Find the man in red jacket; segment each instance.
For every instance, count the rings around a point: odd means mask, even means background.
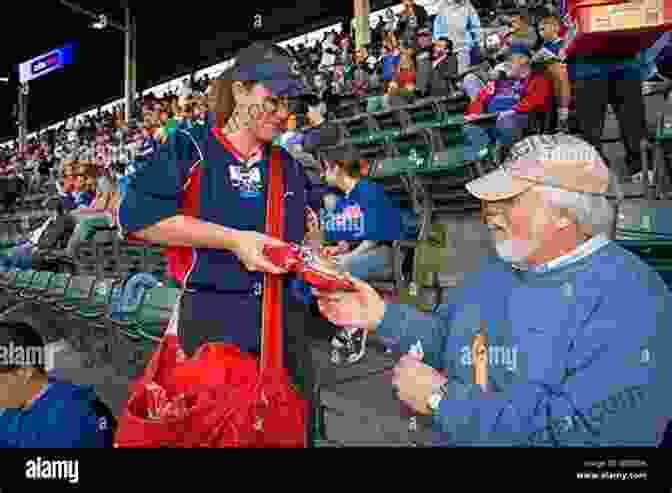
[[[552,81],[542,72],[533,71],[530,65],[531,53],[527,46],[518,44],[511,47],[511,83],[505,84],[501,81],[490,81],[481,91],[477,99],[469,104],[465,116],[465,160],[470,161],[478,160],[480,151],[492,142],[503,145],[509,145],[522,136],[523,131],[528,127],[529,113],[549,112],[553,110],[554,89]],[[468,123],[472,118],[485,113],[498,113],[496,127],[487,129]],[[506,88],[507,94],[499,93],[500,89]]]

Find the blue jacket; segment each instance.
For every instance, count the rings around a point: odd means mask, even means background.
[[[109,416],[102,415],[95,406],[96,394],[92,387],[75,385],[50,379],[51,387],[26,410],[5,409],[0,411],[0,448],[111,448],[113,444],[113,429]]]
[[[388,305],[384,318],[377,331],[381,336],[395,338],[404,352],[420,339],[427,363],[445,372],[449,379],[449,397],[443,400],[434,419],[438,443],[444,445],[528,446],[656,446],[662,439],[665,426],[672,416],[672,394],[669,381],[672,370],[670,321],[672,316],[672,296],[657,273],[636,256],[614,243],[608,243],[588,256],[545,273],[518,272],[499,259],[488,259],[480,271],[465,280],[463,287],[450,294],[451,303],[438,306],[433,314],[421,314],[409,306]],[[473,383],[471,344],[481,322],[485,321],[489,342],[489,392],[485,393]]]

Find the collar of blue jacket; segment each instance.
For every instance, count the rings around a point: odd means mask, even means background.
[[[553,271],[567,266],[577,262],[590,255],[611,242],[606,234],[600,234],[593,237],[587,241],[581,244],[575,249],[567,254],[557,258],[538,266],[533,266],[515,265],[517,269],[540,274]]]

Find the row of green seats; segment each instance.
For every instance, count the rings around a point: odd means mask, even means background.
[[[42,271],[26,270],[24,271],[8,271],[0,274],[0,289],[20,300],[30,300],[48,304],[55,310],[74,317],[91,322],[99,327],[118,330],[130,337],[136,339],[159,340],[166,328],[180,293],[179,288],[161,286],[147,290],[138,304],[123,312],[115,312],[112,302],[114,293],[119,293],[123,288],[123,281],[115,279],[98,279],[94,276],[75,276]]]
[[[443,114],[432,111],[414,114],[420,119],[413,120],[408,130],[415,131],[425,129],[458,129],[461,134],[464,123],[464,115],[460,113],[456,114]],[[356,145],[379,142],[393,141],[404,135],[406,130],[399,127],[371,131],[367,125],[358,122],[356,126],[348,127],[350,137],[344,142]]]

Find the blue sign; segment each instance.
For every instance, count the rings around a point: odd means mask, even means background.
[[[61,48],[57,49],[28,61],[21,64],[19,68],[20,81],[22,84],[40,77],[73,63],[74,55],[73,45],[69,44]]]

